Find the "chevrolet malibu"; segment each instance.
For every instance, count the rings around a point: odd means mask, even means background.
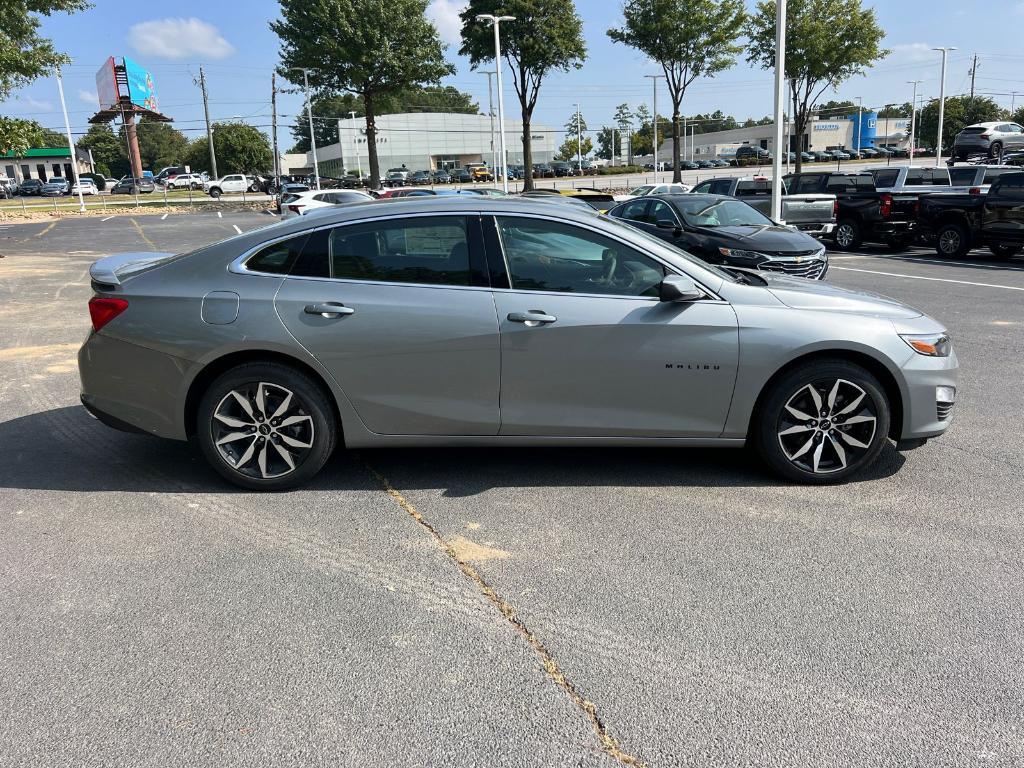
[[[536,200],[457,197],[356,204],[282,222],[180,255],[161,253],[119,254],[92,265],[91,333],[79,353],[83,405],[105,425],[178,440],[194,440],[217,473],[250,489],[275,490],[303,484],[316,474],[338,446],[618,446],[755,447],[768,465],[791,482],[839,482],[869,468],[889,439],[904,451],[946,431],[955,399],[958,365],[949,336],[942,324],[900,303],[786,275],[710,265],[625,223]]]

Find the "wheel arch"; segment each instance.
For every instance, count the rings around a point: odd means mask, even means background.
[[[757,426],[758,418],[766,400],[774,385],[790,371],[799,366],[816,360],[833,359],[852,363],[861,366],[878,379],[889,402],[891,415],[889,437],[898,441],[902,435],[904,416],[904,394],[894,374],[883,362],[865,352],[843,348],[817,350],[800,355],[786,362],[773,372],[761,388],[751,412],[747,428],[747,434],[752,436]]]
[[[185,399],[183,416],[185,432],[188,438],[192,438],[196,431],[196,419],[200,402],[204,393],[216,378],[227,370],[246,363],[274,363],[293,368],[307,376],[321,389],[331,406],[338,432],[338,445],[344,445],[344,434],[343,423],[337,399],[332,389],[321,373],[307,363],[293,356],[280,352],[262,349],[253,349],[231,352],[208,362],[190,383]]]

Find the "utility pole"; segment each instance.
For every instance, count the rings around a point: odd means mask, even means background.
[[[973,105],[975,94],[975,81],[978,62],[978,56],[975,52],[973,56],[973,63],[970,71],[971,77],[970,97]]]
[[[782,223],[782,157],[780,152],[783,139],[783,114],[785,102],[784,88],[785,84],[786,37],[787,12],[786,0],[776,0],[776,39],[774,93],[774,151],[772,159],[772,167],[773,171],[771,201],[771,214],[770,218],[774,221]]]
[[[203,101],[206,126],[211,167],[210,171],[212,180],[219,178],[217,168],[213,132],[210,121],[208,105],[208,97],[203,69],[200,64],[199,71],[199,78],[197,83],[201,89]]]
[[[311,98],[309,92],[308,73],[310,69],[306,68],[293,67],[290,71],[302,71],[304,80],[304,92],[305,94],[311,146],[314,169],[315,184],[317,190],[321,190],[317,151],[311,107]]]
[[[488,76],[488,97],[490,124],[490,144],[492,173],[497,175],[497,162],[495,138],[495,117],[493,100],[492,79],[496,72],[490,70],[482,72]],[[495,181],[497,180],[495,175]]]
[[[276,93],[276,72],[272,72],[272,97],[271,101],[272,111],[272,141],[274,157],[274,162],[275,186],[279,194],[281,186],[281,178],[280,157],[278,145],[277,128]]]
[[[908,166],[913,166],[914,158],[916,123],[917,101],[917,86],[923,81],[918,80],[906,82],[913,85],[912,110],[912,117],[909,141],[909,159]]]
[[[578,170],[581,176],[582,174],[582,136],[581,129],[580,106],[577,102],[576,107],[577,142],[577,150]]]
[[[86,213],[86,207],[84,203],[82,188],[77,166],[77,158],[73,141],[65,99],[60,68],[56,68],[56,76],[63,116],[66,136],[70,153],[71,168],[73,179],[78,190],[78,197],[80,205],[80,213]],[[72,183],[72,179],[68,178],[68,184]]]
[[[500,172],[502,177],[503,191],[508,194],[507,153],[505,133],[501,51],[500,38],[500,22],[505,21],[512,21],[517,19],[513,16],[499,16],[492,14],[480,14],[475,17],[477,21],[491,24],[494,30],[495,60],[498,96],[498,117],[499,139],[501,154],[501,165]],[[524,176],[524,184],[532,181],[531,169],[526,166]],[[524,154],[527,147],[524,146]]]
[[[1015,111],[1015,97],[1019,92],[1015,91],[1011,91],[1011,109],[1010,107],[1011,118],[1012,120],[1012,116]]]
[[[653,96],[652,139],[654,174],[655,183],[657,183],[658,177],[658,139],[657,122],[658,118],[657,107],[657,82],[659,78],[664,78],[664,75],[644,75],[652,80]]]

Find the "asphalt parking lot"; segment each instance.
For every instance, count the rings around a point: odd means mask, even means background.
[[[948,323],[963,367],[955,419],[948,435],[906,455],[889,448],[866,478],[833,488],[783,485],[743,451],[606,449],[400,450],[339,454],[308,489],[275,495],[250,494],[227,487],[189,446],[112,431],[89,418],[79,404],[75,354],[87,332],[88,266],[113,251],[186,249],[276,221],[270,214],[209,214],[123,217],[0,225],[0,707],[0,764],[7,766],[240,766],[269,765],[520,766],[707,765],[1015,766],[1024,763],[1021,718],[1024,699],[1024,440],[1020,381],[1024,378],[1024,258],[995,263],[979,250],[961,262],[940,261],[932,251],[835,253],[829,281],[898,298]]]

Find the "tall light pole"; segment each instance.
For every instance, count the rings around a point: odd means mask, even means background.
[[[932,49],[941,52],[942,55],[939,105],[938,126],[935,167],[941,166],[943,124],[944,116],[946,69],[948,52],[957,50],[957,47],[937,47]]]
[[[316,189],[320,191],[320,179],[318,162],[317,149],[315,138],[311,108],[311,100],[309,92],[308,75],[309,69],[294,67],[289,71],[302,71],[304,80],[304,90],[306,101],[312,154],[313,160]]]
[[[659,78],[664,78],[664,75],[645,75],[644,77],[652,79],[653,95],[652,142],[654,173],[655,184],[658,178],[658,154],[659,150],[658,143],[657,120],[658,119],[657,110],[657,82]]]
[[[498,107],[499,139],[501,155],[501,165],[500,172],[502,177],[503,191],[508,193],[507,155],[505,135],[501,55],[500,38],[500,22],[516,20],[514,16],[498,16],[491,14],[480,14],[475,17],[477,21],[491,24],[494,30],[495,50],[495,62],[498,96]]]
[[[358,131],[356,123],[356,111],[350,111],[350,116],[352,121],[353,133],[353,153],[356,158],[359,175],[359,183],[362,184],[362,175],[363,177],[361,162],[361,157],[359,156],[357,142],[357,135]]]
[[[77,160],[69,122],[69,118],[66,106],[60,70],[58,66],[56,69],[56,76],[63,115],[66,135],[70,156],[72,174],[78,189],[78,196],[80,204],[80,212],[85,213],[86,209],[83,197],[82,188],[77,170]],[[71,184],[72,180],[69,178],[67,183]]]
[[[494,110],[493,100],[492,79],[496,72],[491,70],[482,72],[488,76],[488,96],[490,123],[490,139],[491,161],[493,173],[497,173],[497,160],[496,156]]]
[[[1015,109],[1015,99],[1016,95],[1021,92],[1011,91],[1011,109],[1010,107],[1011,119]]]
[[[856,149],[858,156],[862,147],[862,97],[857,95],[856,99],[858,104],[858,113],[856,143]]]
[[[787,9],[786,0],[776,0],[776,34],[774,100],[774,143],[775,149],[772,159],[773,174],[771,204],[771,220],[782,222],[782,166],[783,120],[784,102]]]
[[[906,82],[913,85],[912,110],[912,117],[909,141],[909,157],[908,166],[913,166],[914,162],[915,138],[916,128],[917,86],[923,81],[918,80]]]
[[[577,139],[577,151],[578,171],[581,176],[582,174],[582,138],[581,127],[580,104],[576,102],[576,117]]]

